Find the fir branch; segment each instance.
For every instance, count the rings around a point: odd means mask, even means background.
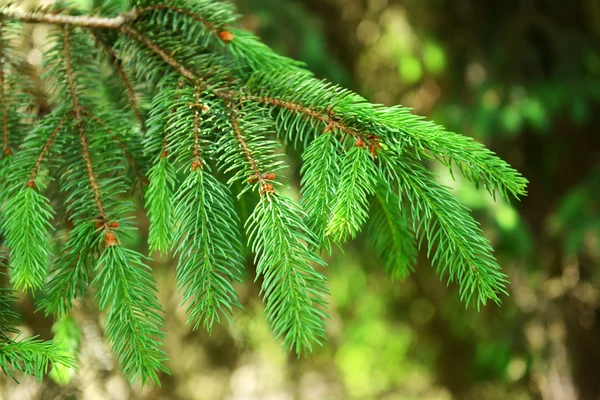
[[[227,108],[228,106],[232,129],[246,159],[252,170],[253,174],[249,176],[249,179],[255,178],[260,183],[261,191],[262,193],[268,188],[266,180],[261,170],[260,170],[257,162],[254,158],[246,140],[240,128],[236,108],[233,103],[228,103]]]
[[[128,26],[124,26],[121,31],[136,41],[142,44],[158,56],[178,73],[197,86],[203,86],[203,83],[198,76],[184,66],[180,63],[163,49],[154,43],[149,39],[134,29]]]
[[[43,163],[46,156],[55,140],[57,135],[60,131],[65,123],[69,115],[67,114],[60,120],[54,129],[44,145],[34,165],[28,180],[27,186],[32,188],[35,187],[35,181],[38,172]]]
[[[84,295],[86,288],[90,282],[91,271],[100,251],[100,239],[94,223],[77,224],[69,233],[69,237],[60,255],[55,261],[48,282],[45,287],[44,295],[38,304],[38,308],[44,311],[46,315],[53,315],[57,317],[68,315],[75,299]]]
[[[132,153],[118,136],[117,134],[110,129],[105,122],[91,111],[87,109],[83,109],[84,114],[100,125],[112,138],[116,142],[118,146],[123,152],[129,164],[137,177],[139,182],[142,183],[147,182],[145,177],[140,170],[136,161]]]
[[[83,156],[85,163],[90,186],[94,196],[99,215],[103,221],[108,221],[104,209],[101,199],[100,191],[96,180],[90,155],[88,148],[88,141],[83,126],[83,111],[79,101],[71,59],[71,28],[67,26],[63,29],[64,53],[64,60],[68,83],[68,87],[73,105],[73,110],[76,121],[76,126],[81,144]]]
[[[6,232],[6,244],[10,251],[11,260],[10,264],[11,270],[10,278],[11,282],[17,290],[36,290],[43,287],[47,273],[47,267],[51,253],[48,238],[51,227],[50,221],[54,215],[49,200],[32,187],[27,186],[22,188],[7,201],[4,212],[5,216],[3,227]]]
[[[174,169],[166,157],[161,157],[160,161],[151,168],[148,175],[149,179],[149,183],[148,188],[145,194],[145,202],[148,218],[150,222],[150,227],[148,239],[149,248],[153,251],[158,251],[166,254],[171,246],[172,231],[173,233],[172,204],[176,177]]]

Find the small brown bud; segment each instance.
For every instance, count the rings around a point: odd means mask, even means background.
[[[210,108],[207,104],[203,104],[201,110],[202,110],[202,114],[206,114],[206,113],[210,112]]]
[[[165,150],[161,153],[161,157],[164,158],[168,157],[168,152],[169,151]]]
[[[107,231],[104,237],[104,241],[107,247],[111,247],[115,246],[119,244],[118,240],[116,236],[111,230]]]
[[[267,180],[275,180],[276,176],[274,173],[267,173],[265,174],[264,174],[263,178]]]
[[[113,222],[109,222],[107,226],[110,228],[118,229],[120,225],[119,222],[115,221]]]
[[[235,35],[229,31],[220,31],[218,34],[218,35],[222,41],[223,40],[224,42],[228,42],[232,41],[235,37]]]
[[[35,188],[35,185],[33,180],[29,180],[26,185],[29,188]]]
[[[203,168],[203,165],[201,161],[195,160],[192,164],[192,170],[195,171],[199,168]]]
[[[360,147],[364,148],[365,147],[365,143],[363,139],[362,138],[358,138],[355,142],[355,144],[354,142],[355,147]]]
[[[261,195],[267,193],[275,193],[275,191],[272,184],[267,183],[265,184],[263,184],[260,189],[260,193]]]
[[[10,147],[7,147],[4,151],[4,156],[8,156],[13,154],[13,153]]]
[[[96,224],[95,222],[96,229],[101,228],[105,223],[105,219],[102,217],[100,216],[96,218]]]

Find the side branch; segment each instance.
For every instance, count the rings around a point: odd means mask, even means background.
[[[141,15],[147,12],[158,10],[167,10],[175,12],[186,16],[200,23],[206,27],[206,29],[217,35],[219,34],[219,30],[215,26],[215,25],[207,21],[200,16],[189,11],[189,10],[179,7],[171,5],[165,4],[157,4],[153,5],[134,9],[131,12],[129,18],[133,20],[137,19]]]
[[[146,180],[145,178],[139,169],[131,153],[115,133],[97,116],[93,112],[89,110],[85,109],[84,112],[93,120],[97,123],[116,141],[118,145],[121,149],[131,165],[139,181],[143,184]]]
[[[87,15],[77,16],[62,14],[54,14],[50,12],[35,11],[33,12],[27,12],[14,8],[4,8],[0,10],[1,16],[18,20],[22,22],[33,23],[43,23],[61,25],[71,25],[91,28],[114,29],[118,29],[128,22],[135,18],[138,15],[133,10],[129,12],[113,18],[106,18]]]
[[[193,105],[194,109],[194,130],[193,128],[194,136],[194,146],[193,151],[194,159],[192,165],[192,169],[195,170],[198,168],[203,168],[203,164],[200,157],[200,111],[201,107],[200,100],[200,94],[201,90],[200,87],[195,87],[195,104]]]
[[[2,17],[0,20],[0,104],[2,116],[2,127],[3,145],[3,149],[4,155],[10,155],[12,152],[10,148],[9,137],[8,120],[6,100],[4,70],[5,58],[2,34],[3,36],[4,21]]]
[[[254,176],[250,178],[249,182],[254,178],[259,181],[261,194],[268,193],[274,193],[275,191],[272,185],[266,180],[265,175],[262,174],[252,154],[244,137],[236,117],[236,109],[232,102],[228,102],[227,104],[230,116],[231,123],[237,140],[239,143],[250,166],[254,173]]]
[[[145,46],[160,57],[170,66],[174,69],[181,75],[189,80],[194,84],[198,86],[204,86],[202,80],[194,73],[181,64],[163,49],[134,29],[128,26],[123,26],[121,30],[124,33]]]
[[[65,68],[66,66],[68,84],[72,99],[74,108],[74,112],[76,120],[76,124],[82,146],[83,155],[90,183],[94,196],[98,211],[103,221],[107,221],[103,206],[101,200],[99,188],[94,174],[91,159],[88,148],[87,138],[82,125],[82,111],[76,89],[75,81],[71,61],[71,56],[70,52],[71,48],[70,38],[71,32],[71,28],[67,26],[64,30],[64,32]]]
[[[89,31],[94,40],[98,45],[107,55],[111,63],[119,75],[125,87],[127,93],[127,97],[130,102],[135,115],[143,132],[145,131],[145,123],[138,103],[133,85],[123,66],[121,59],[117,56],[113,50],[102,41],[94,31]]]
[[[326,132],[336,129],[354,138],[358,141],[369,143],[370,137],[365,137],[358,131],[346,125],[335,117],[332,112],[326,113],[289,101],[262,96],[244,96],[248,99],[259,103],[272,105],[295,112],[324,123],[326,126]]]
[[[54,141],[58,133],[68,118],[68,113],[59,123],[53,131],[41,151],[37,159],[26,186],[33,188],[35,179],[43,161],[50,147]]]

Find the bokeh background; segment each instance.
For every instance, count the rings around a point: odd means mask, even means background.
[[[166,314],[167,346],[172,376],[162,376],[163,388],[141,388],[124,380],[101,334],[101,317],[87,300],[77,305],[72,322],[63,324],[57,334],[70,335],[64,330],[77,329],[80,336],[80,369],[69,379],[21,380],[21,384],[0,377],[0,399],[119,399],[230,400],[355,399],[410,400],[491,399],[600,400],[600,0],[238,0],[243,26],[254,31],[279,52],[304,61],[318,76],[351,88],[376,103],[405,105],[457,132],[477,138],[529,178],[529,196],[511,204],[500,202],[460,181],[453,182],[447,173],[434,164],[442,182],[453,185],[455,194],[473,211],[496,250],[496,255],[512,283],[501,307],[491,305],[478,312],[459,303],[456,287],[441,282],[422,254],[415,272],[404,282],[393,282],[385,276],[365,234],[327,259],[331,292],[329,342],[302,358],[281,351],[264,320],[257,286],[250,283],[238,287],[244,308],[235,312],[233,324],[218,327],[210,337],[203,331],[190,331],[175,286],[174,263],[158,258],[153,264]],[[23,315],[22,329],[52,339],[52,322],[33,312],[33,299],[23,298],[18,306]],[[35,27],[24,46],[29,49],[28,61],[35,67],[40,65],[45,27]],[[146,225],[142,215],[139,246],[143,248]],[[253,266],[248,262],[248,283],[253,279]],[[93,0],[78,2],[92,8]]]

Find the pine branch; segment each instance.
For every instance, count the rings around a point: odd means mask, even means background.
[[[74,367],[74,358],[64,348],[51,341],[42,341],[34,337],[28,337],[13,339],[12,336],[19,335],[19,330],[15,328],[19,320],[18,314],[14,312],[13,307],[16,297],[12,290],[5,288],[0,288],[0,367],[5,374],[16,380],[15,372],[20,371],[27,375],[35,376],[39,382],[51,367],[61,365]]]
[[[268,322],[285,347],[301,352],[324,340],[326,328],[326,278],[317,270],[325,264],[314,252],[357,235],[368,222],[368,234],[387,271],[393,278],[404,278],[416,262],[416,243],[427,241],[428,252],[440,275],[458,283],[461,300],[479,306],[490,299],[498,303],[507,283],[493,257],[491,247],[468,212],[419,161],[434,157],[452,170],[455,165],[467,179],[505,197],[525,195],[526,179],[482,145],[421,119],[404,108],[375,106],[351,91],[314,78],[298,63],[276,54],[250,33],[236,27],[238,17],[232,4],[209,0],[184,1],[138,0],[130,10],[116,16],[83,15],[77,10],[39,10],[28,13],[11,6],[0,8],[0,130],[3,153],[0,157],[0,220],[11,255],[11,279],[17,288],[40,288],[45,284],[53,213],[45,193],[48,183],[55,178],[61,191],[53,199],[57,212],[56,224],[68,223],[68,239],[55,259],[39,307],[47,314],[64,317],[92,281],[100,308],[106,312],[106,333],[126,375],[157,384],[159,372],[168,372],[160,342],[164,338],[160,305],[156,298],[153,278],[141,255],[121,246],[118,235],[131,233],[136,208],[126,197],[136,179],[150,178],[144,200],[150,222],[149,248],[166,253],[172,248],[178,257],[177,284],[187,305],[188,321],[196,329],[202,324],[209,330],[223,318],[229,320],[238,301],[232,283],[240,281],[244,257],[239,228],[239,215],[248,216],[245,229],[257,263]],[[6,37],[8,22],[14,20],[60,25],[45,56],[51,112],[28,129],[27,98]],[[279,171],[286,167],[285,145],[302,150],[301,207],[287,197]],[[1,366],[40,374],[60,355],[34,342],[40,358],[0,358]],[[153,98],[146,122],[138,99],[140,89]],[[12,325],[1,322],[12,315],[0,309],[0,328],[10,333]],[[112,68],[101,68],[97,53],[105,53]],[[142,127],[148,127],[142,139],[129,107]],[[117,82],[116,97],[107,92],[112,86],[98,82]],[[237,210],[230,189],[238,196]]]
[[[110,63],[117,72],[119,77],[125,88],[127,98],[135,115],[137,120],[140,125],[142,131],[145,131],[145,122],[138,102],[137,95],[132,82],[126,71],[122,61],[117,55],[113,49],[103,42],[103,41],[96,32],[90,31],[91,34],[99,48],[105,53]]]
[[[166,157],[162,157],[159,162],[152,167],[149,172],[149,185],[145,195],[145,201],[150,227],[148,242],[149,246],[152,251],[158,251],[162,253],[167,253],[171,246],[173,226],[172,206],[176,176],[173,168]]]

